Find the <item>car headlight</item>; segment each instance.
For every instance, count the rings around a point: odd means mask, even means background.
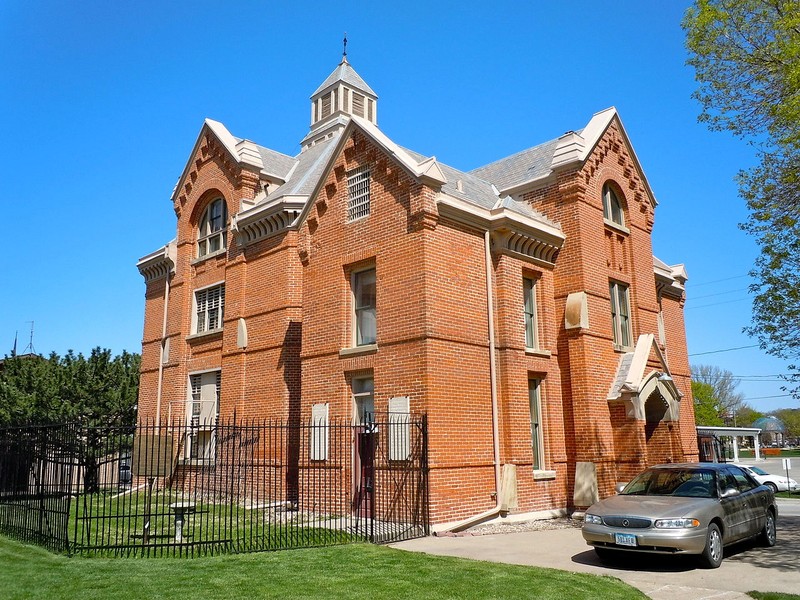
[[[587,513],[584,518],[584,522],[586,523],[593,524],[602,524],[602,518],[599,516]]]
[[[677,519],[661,519],[655,521],[655,527],[658,528],[674,529],[685,528],[695,528],[700,526],[700,522],[696,519],[688,518],[681,518]]]

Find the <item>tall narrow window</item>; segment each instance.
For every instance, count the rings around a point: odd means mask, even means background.
[[[375,409],[374,404],[374,381],[372,377],[361,377],[352,379],[352,388],[356,423],[361,425],[368,426],[372,425],[374,422]]]
[[[227,208],[224,199],[218,198],[211,202],[204,212],[199,224],[198,233],[198,258],[213,253],[226,247],[227,233]]]
[[[375,269],[355,272],[352,277],[352,286],[354,302],[354,346],[373,345],[376,341],[376,273]]]
[[[612,317],[613,341],[615,346],[621,348],[631,348],[631,336],[630,310],[628,288],[625,284],[611,281],[610,286],[611,307]]]
[[[536,308],[536,281],[530,278],[523,278],[524,305],[525,341],[526,348],[534,349],[538,347],[538,338]]]
[[[195,302],[196,308],[194,333],[202,333],[208,331],[213,331],[222,328],[224,312],[225,284],[219,285],[195,291]]]
[[[221,371],[213,371],[190,376],[190,385],[189,406],[187,412],[189,430],[187,436],[186,457],[192,459],[214,459],[214,432],[219,414],[219,404],[221,385]]]
[[[533,469],[537,470],[543,468],[543,444],[541,422],[541,409],[539,387],[540,389],[540,381],[535,379],[530,379],[528,383],[529,391],[529,403],[531,430],[532,456]]]
[[[603,204],[604,218],[620,226],[624,226],[624,216],[621,202],[609,184],[605,184],[603,188]]]
[[[347,172],[348,196],[348,221],[352,221],[370,215],[370,188],[371,176],[369,167],[365,166]]]

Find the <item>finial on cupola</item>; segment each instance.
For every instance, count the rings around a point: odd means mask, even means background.
[[[343,62],[347,62],[347,50],[346,52],[347,44],[347,35],[345,31],[343,41],[343,53],[342,58]]]

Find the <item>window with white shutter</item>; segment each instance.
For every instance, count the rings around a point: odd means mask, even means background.
[[[311,405],[312,407],[310,437],[310,460],[315,461],[322,461],[327,460],[328,456],[329,438],[329,405],[325,403]]]
[[[214,458],[215,430],[219,413],[219,403],[221,388],[221,370],[189,375],[189,392],[187,416],[187,427],[186,458],[197,460],[209,460]]]
[[[195,291],[195,304],[196,308],[194,333],[200,333],[222,329],[223,323],[225,291],[225,284],[219,285]]]
[[[410,423],[410,397],[395,397],[389,399],[389,459],[395,461],[404,461],[409,460],[411,453],[411,447],[410,438],[411,434]]]

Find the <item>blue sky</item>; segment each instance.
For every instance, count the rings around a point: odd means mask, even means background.
[[[741,331],[749,323],[748,275],[758,248],[736,226],[747,217],[733,180],[737,171],[754,163],[753,151],[742,142],[698,124],[692,70],[687,66],[680,20],[688,3],[636,0],[608,3],[599,11],[597,2],[410,2],[387,4],[372,2],[134,2],[32,0],[0,3],[0,169],[6,250],[0,254],[0,282],[6,292],[0,308],[0,355],[10,351],[17,331],[19,352],[27,346],[31,321],[35,322],[34,348],[39,352],[88,352],[95,346],[140,352],[145,284],[135,268],[136,260],[175,237],[175,217],[169,199],[206,116],[223,122],[232,133],[288,154],[296,154],[309,125],[309,96],[340,61],[342,32],[347,32],[349,62],[379,95],[379,127],[396,142],[466,171],[584,126],[593,113],[613,105],[617,107],[658,201],[653,251],[668,264],[685,263],[688,271],[687,333],[692,362],[717,365],[742,378],[739,388],[760,411],[797,406],[774,376],[788,371],[786,365],[754,348],[717,352],[756,344]]]

